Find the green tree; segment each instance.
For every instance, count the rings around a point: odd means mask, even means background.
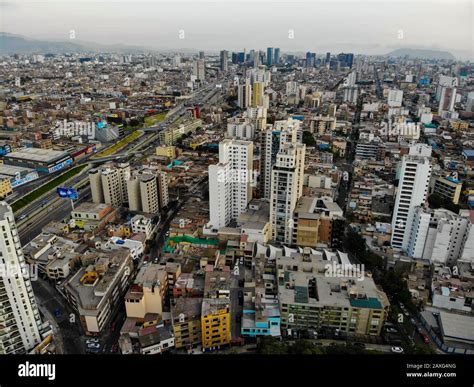
[[[266,355],[278,355],[287,354],[288,350],[286,344],[272,337],[263,337],[260,341],[258,348],[260,353]]]
[[[312,147],[316,146],[316,142],[312,133],[308,131],[304,131],[303,134],[303,143],[310,147]]]
[[[443,206],[444,202],[443,198],[439,195],[435,193],[433,193],[428,197],[428,201],[430,208],[437,209]]]

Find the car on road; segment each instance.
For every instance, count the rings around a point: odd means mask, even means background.
[[[20,221],[28,217],[27,216],[26,214],[23,214],[18,217],[18,221]]]
[[[403,348],[401,347],[393,346],[395,347],[391,347],[391,352],[394,353],[398,353],[400,354],[404,352]]]
[[[61,310],[58,308],[57,307],[54,311],[54,316],[56,317],[60,317],[62,314]]]
[[[411,318],[410,321],[413,325],[416,325],[416,320],[413,318]]]
[[[423,341],[425,344],[429,344],[430,342],[428,335],[424,334],[422,334],[423,340]]]

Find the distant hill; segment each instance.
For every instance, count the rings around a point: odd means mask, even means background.
[[[74,42],[70,41],[49,41],[32,39],[17,35],[0,32],[0,55],[23,54],[42,54],[49,53],[54,54],[67,53],[96,52],[141,53],[147,51],[155,51],[144,48],[132,46],[118,45],[102,45],[94,43],[80,41]]]
[[[78,44],[70,42],[63,42],[45,41],[30,39],[21,36],[8,34],[4,33],[0,33],[0,55],[17,54],[39,54],[50,53],[55,54],[68,52],[73,53],[86,51],[84,47]]]
[[[407,57],[413,59],[417,58],[420,59],[425,59],[430,60],[434,59],[453,60],[457,59],[450,53],[446,51],[442,51],[425,49],[421,49],[401,48],[402,49],[397,49],[385,55],[389,57]]]

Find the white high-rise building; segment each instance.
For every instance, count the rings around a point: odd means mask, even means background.
[[[92,199],[93,203],[102,203],[109,204],[115,207],[119,207],[128,201],[127,186],[127,181],[130,177],[130,165],[127,163],[108,163],[96,169],[91,169],[89,172],[89,179],[91,187]]]
[[[403,91],[401,90],[394,89],[390,89],[388,93],[388,105],[391,107],[401,107],[403,99]]]
[[[342,90],[344,90],[343,95],[343,101],[346,102],[355,103],[357,102],[358,94],[358,87],[356,86],[352,87],[346,87]]]
[[[436,93],[436,100],[439,101],[441,100],[442,91],[444,87],[454,88],[458,87],[458,81],[457,77],[453,77],[444,75],[440,75],[438,82]]]
[[[248,141],[225,139],[219,145],[219,164],[209,166],[209,192],[210,214],[210,221],[206,227],[216,233],[219,228],[225,227],[233,220],[237,219],[239,215],[245,212],[248,204],[252,198],[252,182],[253,176],[252,172],[253,162],[253,143]]]
[[[249,69],[247,73],[247,77],[249,80],[251,84],[256,83],[263,83],[266,88],[269,84],[271,80],[271,72],[265,67],[267,66],[260,66],[257,68]]]
[[[343,85],[345,87],[353,87],[356,85],[357,75],[356,71],[352,71],[344,78]]]
[[[454,111],[454,106],[456,99],[456,95],[457,91],[456,87],[453,87],[443,86],[442,85],[440,94],[438,110],[438,114],[442,115],[444,111],[445,112],[450,112],[450,113]]]
[[[193,73],[199,81],[204,81],[205,79],[205,61],[202,59],[197,59],[193,64]]]
[[[0,202],[0,304],[0,354],[20,354],[31,351],[41,340],[39,329],[41,320],[29,277],[30,271],[25,263],[24,257],[12,209],[6,202]]]
[[[277,154],[282,144],[287,143],[294,143],[301,142],[302,138],[302,131],[300,127],[300,121],[290,118],[285,120],[276,121],[273,126],[269,124],[261,133],[261,148],[260,171],[260,190],[262,197],[270,199],[271,189],[271,178],[272,168],[276,161]]]
[[[410,146],[409,154],[403,156],[400,170],[398,187],[392,221],[392,232],[391,243],[393,248],[407,250],[409,236],[409,232],[413,218],[413,212],[416,207],[424,204],[427,198],[432,167],[431,164],[431,157],[432,147],[425,144],[418,144]]]
[[[287,96],[291,95],[295,95],[298,94],[299,86],[298,82],[292,81],[290,81],[286,83],[286,94]]]
[[[466,110],[470,112],[474,112],[474,92],[469,92],[467,95],[466,106]]]
[[[132,211],[141,211],[152,214],[156,214],[160,212],[159,194],[158,181],[156,172],[148,169],[144,169],[140,170],[137,170],[133,172],[129,180],[127,180],[127,185],[129,209]]]
[[[419,206],[413,210],[413,219],[411,223],[411,227],[408,231],[408,241],[406,253],[411,257],[427,259],[434,263],[443,264],[451,266],[455,264],[458,259],[461,258],[465,249],[465,243],[469,238],[471,232],[470,227],[470,220],[468,212],[457,214],[445,209],[431,209]]]
[[[158,167],[152,164],[144,166],[131,170],[129,163],[108,163],[96,169],[91,169],[89,173],[89,178],[91,189],[93,202],[109,204],[115,207],[120,207],[127,203],[131,211],[141,211],[149,213],[157,213],[164,207],[168,205],[169,199],[167,174]]]
[[[298,200],[302,195],[304,176],[305,144],[287,142],[281,145],[277,155],[275,164],[272,169],[271,191],[270,204],[270,223],[272,240],[282,243],[291,244],[293,239],[293,212],[296,206]]]
[[[243,84],[239,84],[237,89],[238,95],[238,99],[237,103],[239,107],[243,109],[247,108],[251,106],[252,98],[252,87],[249,81]]]
[[[255,127],[253,123],[248,118],[244,117],[232,117],[227,120],[227,137],[234,138],[244,140],[252,140],[255,135]]]
[[[246,111],[244,112],[244,116],[250,120],[255,126],[256,130],[262,130],[266,127],[267,117],[267,108],[263,107],[248,107]]]
[[[474,215],[472,211],[466,210],[460,210],[459,214],[464,217],[465,217],[469,220],[462,242],[462,251],[460,259],[473,262],[474,264]]]

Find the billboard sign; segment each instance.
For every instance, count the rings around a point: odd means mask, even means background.
[[[75,200],[79,199],[78,198],[78,194],[76,189],[75,188],[71,188],[61,187],[59,188],[57,188],[57,192],[59,196],[59,197],[64,198]]]

